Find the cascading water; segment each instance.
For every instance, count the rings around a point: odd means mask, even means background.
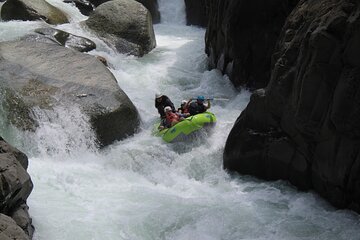
[[[62,240],[165,239],[183,240],[194,239],[214,240],[221,239],[327,239],[360,239],[359,216],[349,211],[336,210],[312,193],[300,193],[283,182],[263,182],[250,177],[238,176],[230,177],[222,168],[222,153],[226,138],[235,120],[249,100],[249,93],[245,91],[239,93],[233,88],[228,79],[215,70],[207,71],[204,50],[204,29],[184,26],[184,11],[178,25],[169,16],[177,9],[185,9],[181,0],[159,0],[162,19],[166,22],[155,26],[157,46],[153,51],[141,58],[115,53],[94,36],[80,28],[78,21],[85,19],[74,7],[57,0],[50,1],[72,16],[72,23],[56,26],[71,33],[91,38],[99,47],[90,53],[106,57],[121,87],[128,95],[139,111],[142,119],[141,131],[134,136],[114,144],[102,151],[97,151],[85,116],[76,108],[59,107],[53,112],[34,109],[41,125],[36,133],[24,136],[22,145],[16,139],[6,139],[24,150],[30,158],[29,171],[35,186],[28,203],[36,230],[34,240]],[[218,117],[218,123],[211,136],[180,145],[174,144],[165,144],[162,140],[151,135],[152,126],[158,117],[154,104],[154,95],[157,91],[166,94],[178,105],[181,100],[201,94],[206,96],[227,97],[230,101],[214,102],[211,109]],[[13,39],[39,26],[38,22],[14,22],[0,22],[0,39],[5,40]]]

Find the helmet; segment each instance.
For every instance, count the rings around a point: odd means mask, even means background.
[[[172,111],[172,108],[170,106],[166,106],[164,109],[165,112],[170,111]]]
[[[197,99],[199,101],[204,101],[205,99],[205,97],[203,96],[198,96]]]
[[[161,93],[156,93],[155,96],[155,98],[159,98],[163,96]]]
[[[186,100],[182,100],[181,103],[181,105],[186,104],[188,102]]]

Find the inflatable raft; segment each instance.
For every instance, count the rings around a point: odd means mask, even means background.
[[[203,112],[205,113],[198,114],[187,118],[172,127],[158,131],[159,123],[155,127],[155,135],[161,137],[166,142],[174,142],[183,141],[189,138],[187,137],[192,134],[201,129],[214,126],[217,120],[214,114],[210,112]]]

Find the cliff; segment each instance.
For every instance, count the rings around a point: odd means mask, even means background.
[[[224,168],[246,174],[251,174],[268,180],[281,179],[288,180],[301,189],[313,189],[336,206],[350,208],[360,212],[360,69],[360,2],[350,0],[328,0],[310,1],[302,0],[287,18],[272,56],[273,62],[270,81],[266,88],[255,91],[247,107],[238,118],[227,140],[224,153]]]

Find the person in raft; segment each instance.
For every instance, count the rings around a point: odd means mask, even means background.
[[[155,107],[157,108],[158,112],[160,115],[161,119],[165,119],[165,113],[164,108],[168,106],[172,109],[172,112],[175,112],[175,108],[174,105],[170,99],[165,95],[163,95],[158,93],[156,94],[155,95]]]
[[[165,116],[165,121],[160,124],[159,129],[161,130],[165,128],[169,128],[173,126],[184,119],[185,118],[181,117],[179,113],[175,113],[173,112],[171,107],[167,106],[164,108]]]
[[[177,111],[180,115],[181,116],[185,118],[189,116],[190,116],[189,110],[189,106],[188,104],[189,102],[185,100],[183,100],[182,99],[181,104]]]
[[[187,104],[189,105],[189,112],[191,116],[201,113],[205,112],[206,111],[211,107],[210,103],[210,99],[207,99],[207,103],[204,103],[205,99],[205,97],[203,96],[198,96],[195,102],[192,102],[193,99],[190,99]]]

